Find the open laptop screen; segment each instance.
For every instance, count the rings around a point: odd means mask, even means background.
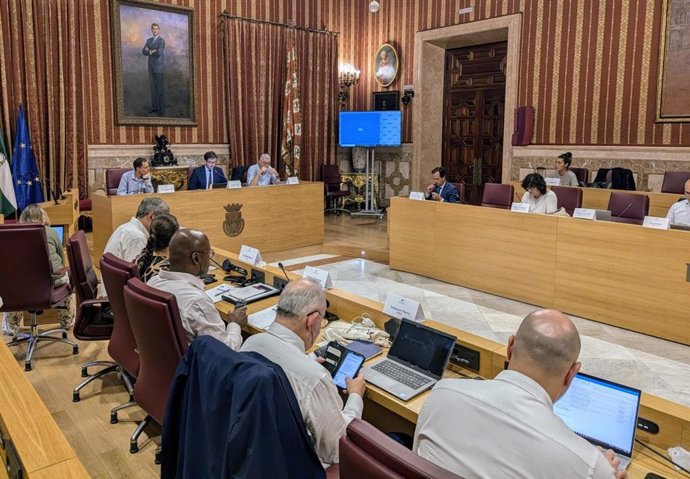
[[[57,234],[61,245],[64,245],[64,225],[51,225],[51,227]]]
[[[389,352],[389,357],[394,357],[405,362],[409,366],[426,371],[438,377],[442,375],[455,342],[456,338],[418,323],[403,319]]]
[[[554,413],[560,417],[570,429],[591,442],[627,456],[631,455],[633,447],[641,393],[639,390],[587,375],[578,372],[567,392],[554,404]]]

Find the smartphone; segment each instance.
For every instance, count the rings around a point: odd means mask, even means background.
[[[247,305],[247,301],[245,300],[240,300],[235,303],[234,310],[237,310],[246,306]]]
[[[346,354],[342,357],[336,369],[333,374],[333,381],[336,386],[341,389],[346,389],[346,384],[345,380],[347,377],[354,378],[356,377],[365,360],[364,356],[358,353],[352,351],[346,350]]]

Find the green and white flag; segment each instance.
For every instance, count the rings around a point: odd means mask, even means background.
[[[15,194],[12,176],[9,162],[3,152],[0,152],[0,214],[7,215],[14,213],[17,208],[17,202]]]

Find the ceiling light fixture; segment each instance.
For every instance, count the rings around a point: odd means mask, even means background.
[[[372,0],[369,4],[369,11],[372,13],[376,13],[379,11],[380,7],[380,5],[378,1],[376,0]]]

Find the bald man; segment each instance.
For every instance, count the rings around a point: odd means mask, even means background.
[[[581,365],[577,360],[580,350],[580,337],[574,325],[563,313],[551,310],[537,310],[523,320],[516,334],[509,338],[507,349],[509,366],[492,380],[445,379],[436,384],[420,412],[414,439],[414,451],[423,457],[467,479],[504,477],[529,479],[552,478],[625,478],[625,471],[616,471],[619,461],[610,450],[604,453],[573,432],[552,412],[553,405],[566,391]]]
[[[265,332],[248,338],[241,350],[257,352],[280,366],[288,377],[302,412],[305,423],[320,461],[325,465],[339,462],[339,440],[343,436],[350,421],[354,418],[361,418],[363,409],[363,397],[366,387],[364,377],[361,373],[355,378],[346,378],[348,397],[345,406],[330,375],[324,367],[306,355],[305,351],[311,348],[319,336],[326,311],[326,299],[322,287],[312,279],[305,278],[288,283],[283,290],[278,303],[275,322]]]
[[[690,226],[690,180],[687,180],[684,186],[685,199],[679,201],[672,205],[666,217],[669,219],[671,224]]]
[[[205,292],[205,286],[200,276],[207,273],[211,259],[214,254],[206,235],[199,230],[181,229],[172,238],[169,245],[169,270],[161,270],[158,275],[150,279],[147,284],[157,289],[175,294],[183,327],[189,343],[199,336],[209,335],[224,343],[234,350],[238,350],[242,344],[241,328],[247,323],[246,307],[237,309],[229,315],[227,326],[222,320],[211,299]]]
[[[261,186],[272,185],[279,181],[279,176],[277,170],[271,167],[271,157],[266,152],[260,156],[257,164],[250,166],[247,172],[247,184],[250,186]]]

